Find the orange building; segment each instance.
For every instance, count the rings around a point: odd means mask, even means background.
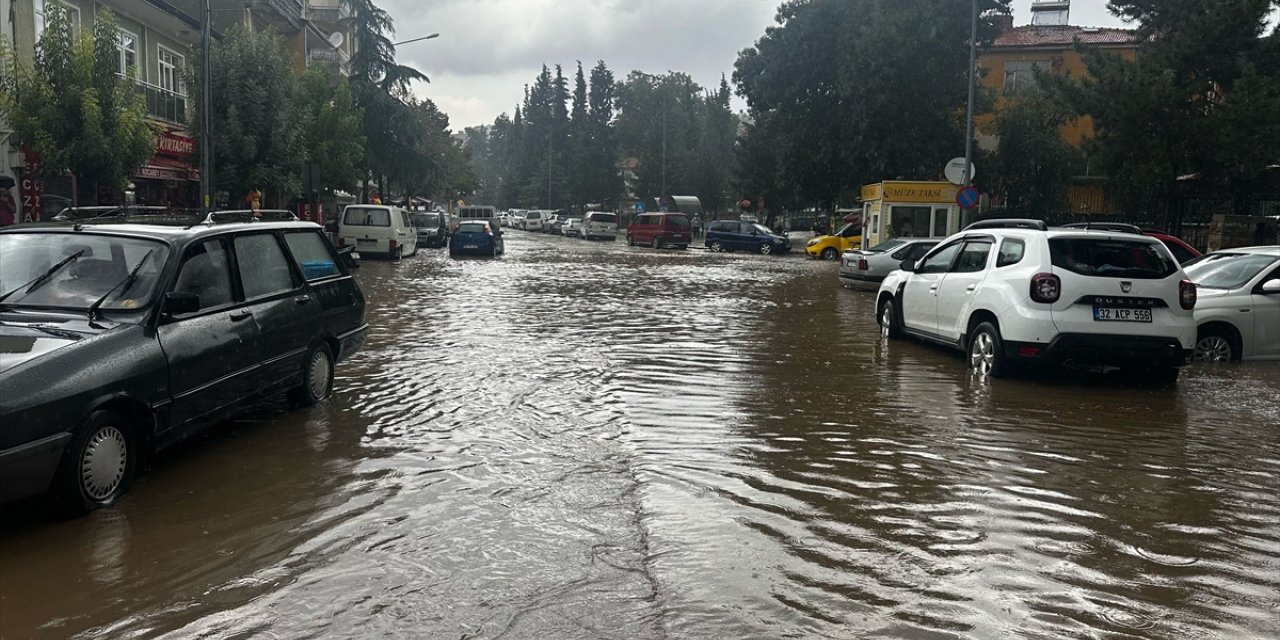
[[[1079,77],[1088,73],[1083,58],[1075,48],[1077,43],[1111,52],[1131,60],[1137,56],[1139,40],[1135,31],[1126,29],[1074,26],[1067,23],[1069,2],[1062,0],[1036,0],[1032,5],[1032,24],[1014,27],[1012,16],[1002,16],[1001,35],[979,55],[979,65],[982,70],[981,85],[997,95],[994,111],[975,118],[977,126],[976,138],[982,149],[993,150],[1000,144],[993,128],[996,116],[1020,92],[1035,89],[1036,69],[1051,73]],[[1117,211],[1105,196],[1097,176],[1074,179],[1068,197],[1072,214],[1109,214]],[[1093,122],[1088,116],[1064,124],[1060,133],[1068,144],[1078,147],[1093,134]]]

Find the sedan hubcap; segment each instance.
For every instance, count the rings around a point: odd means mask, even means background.
[[[104,500],[117,491],[123,480],[127,465],[127,445],[124,435],[118,428],[111,426],[104,426],[91,436],[85,448],[81,465],[81,481],[85,494],[95,500]]]
[[[329,383],[329,378],[331,366],[329,360],[323,352],[317,351],[313,356],[310,366],[310,390],[314,398],[319,399],[323,399],[327,394]]]
[[[979,373],[983,375],[988,375],[993,368],[995,356],[994,346],[994,342],[989,334],[984,332],[978,335],[975,339],[971,348],[970,359],[970,366]]]
[[[761,246],[760,253],[763,254],[770,254],[772,249],[770,245],[765,244]]]
[[[1198,341],[1195,350],[1195,359],[1199,361],[1216,362],[1226,362],[1231,360],[1232,356],[1232,348],[1230,344],[1226,339],[1219,336],[1209,336]]]

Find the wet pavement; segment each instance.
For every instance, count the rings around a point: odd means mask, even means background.
[[[298,413],[271,404],[160,456],[118,507],[62,522],[29,507],[0,511],[0,637],[55,637],[774,638],[1096,638],[1280,637],[1280,364],[1192,368],[1173,389],[1091,377],[987,382],[971,378],[959,356],[920,343],[880,341],[869,295],[839,289],[833,264],[803,259],[653,250],[510,232],[505,259],[452,261],[437,250],[397,263],[365,263],[357,275],[370,300],[368,349],[340,367],[333,400]]]

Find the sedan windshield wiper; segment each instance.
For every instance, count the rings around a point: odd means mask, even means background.
[[[119,288],[123,287],[120,292],[119,296],[123,296],[136,281],[138,273],[155,251],[155,249],[152,249],[147,252],[123,280],[116,284],[101,297],[94,302],[88,309],[88,316],[91,321],[99,316],[99,309],[104,302]]]
[[[1,303],[15,293],[25,288],[24,297],[47,282],[50,278],[66,265],[74,261],[84,254],[86,250],[81,249],[54,265],[44,273],[32,280],[0,296]]]

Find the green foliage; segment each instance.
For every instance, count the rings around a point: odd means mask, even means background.
[[[1028,91],[1013,98],[1011,103],[997,115],[995,129],[1000,144],[991,157],[991,174],[996,176],[992,185],[994,191],[1005,195],[1010,211],[1025,211],[1031,217],[1064,210],[1070,176],[1078,174],[1082,164],[1081,154],[1063,140],[1060,132],[1063,125],[1072,119],[1072,115],[1058,99],[1039,91]]]
[[[1086,78],[1054,81],[1050,86],[1080,115],[1092,116],[1096,135],[1086,146],[1092,163],[1109,177],[1108,191],[1132,216],[1165,212],[1167,225],[1176,231],[1180,221],[1174,203],[1180,176],[1197,175],[1202,186],[1215,185],[1232,194],[1237,210],[1243,209],[1262,170],[1280,162],[1280,37],[1273,26],[1268,34],[1268,13],[1280,5],[1273,0],[1112,0],[1108,6],[1117,14],[1137,22],[1142,40],[1135,60],[1129,61],[1104,51],[1084,49],[1088,71]]]
[[[779,161],[771,179],[794,183],[803,201],[829,208],[841,200],[851,201],[859,184],[890,178],[932,179],[948,155],[963,151],[971,3],[948,0],[790,0],[779,7],[776,22],[755,45],[740,53],[733,78],[757,122],[766,122]],[[979,0],[981,43],[996,34],[991,18],[1008,10],[1008,0]],[[755,192],[768,189],[767,182],[749,185]],[[743,177],[755,172],[753,168],[739,167]]]
[[[312,69],[298,79],[294,99],[294,115],[292,122],[299,130],[303,161],[318,165],[318,186],[326,191],[339,190],[354,191],[361,175],[359,168],[363,160],[365,141],[362,132],[362,116],[355,104],[348,82],[344,79],[332,86],[324,74]]]
[[[134,90],[133,71],[126,77],[118,75],[117,23],[109,10],[98,14],[92,34],[74,35],[65,10],[55,2],[47,6],[46,27],[37,44],[33,68],[27,69],[17,63],[12,51],[6,53],[0,77],[0,111],[13,129],[12,143],[33,149],[41,158],[41,171],[46,175],[60,175],[69,170],[77,176],[82,199],[90,202],[97,183],[120,189],[153,152],[155,129],[147,120],[143,98]]]
[[[242,195],[254,189],[262,190],[271,201],[301,190],[299,159],[303,156],[298,123],[291,118],[294,80],[281,37],[269,31],[251,32],[237,23],[211,49],[211,112],[216,189],[230,193],[231,204],[238,206]]]

